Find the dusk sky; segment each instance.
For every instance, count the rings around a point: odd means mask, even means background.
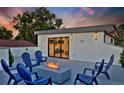
[[[71,7],[67,8],[47,8],[53,13],[55,13],[58,18],[62,18],[63,20],[64,26],[67,28],[71,27],[88,26],[94,25],[111,24],[120,24],[124,23],[124,8],[106,8],[108,7],[100,8],[101,7],[97,8],[93,7],[94,8],[87,8],[81,7],[83,8],[75,7],[77,8]],[[1,6],[0,11],[0,25],[3,26],[4,26],[9,29],[12,30],[14,35],[17,35],[18,30],[17,32],[13,27],[13,25],[12,20],[14,15],[15,17],[18,13],[22,13],[24,11],[32,11],[36,9],[34,8],[30,8],[32,7],[28,8],[29,7],[24,8],[25,7],[21,8],[20,7],[18,8],[14,7],[8,8],[2,8]]]

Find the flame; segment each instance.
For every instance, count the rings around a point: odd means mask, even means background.
[[[55,69],[57,69],[59,67],[59,63],[57,61],[56,63],[52,62],[48,62],[47,64],[48,68]]]

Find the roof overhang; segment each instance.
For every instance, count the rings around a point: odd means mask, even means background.
[[[119,38],[119,34],[118,33],[117,28],[114,24],[113,26],[114,30],[112,31],[104,31],[105,33],[114,38]]]
[[[117,30],[115,26],[115,25],[110,24],[108,25],[101,25],[93,26],[81,27],[69,28],[61,29],[49,30],[35,31],[36,32],[33,34],[40,35],[57,34],[61,34],[74,33],[81,33],[96,32],[105,32],[109,34],[112,32],[114,32],[114,35],[113,36],[119,37],[118,32],[117,34]]]
[[[17,47],[15,48],[19,47],[17,48],[22,47],[36,47],[36,45],[28,41],[22,40],[12,40],[0,39],[0,47],[2,48],[3,47],[8,48],[12,48]]]

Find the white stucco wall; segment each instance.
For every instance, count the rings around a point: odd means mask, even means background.
[[[109,60],[111,55],[114,54],[115,56],[114,64],[116,64],[117,65],[119,61],[120,56],[120,52],[121,53],[123,49],[120,47],[115,46],[111,44],[112,45],[104,43],[104,34],[105,33],[101,32],[100,31],[98,40],[95,40],[93,37],[93,33],[89,33],[75,34],[74,35],[73,46],[74,44],[73,49],[74,49],[73,52],[73,60],[88,61],[92,62],[101,61],[103,59],[105,59],[107,61]],[[80,42],[82,40],[85,42]]]
[[[99,36],[98,40],[95,40],[94,37],[94,33],[76,33],[78,34],[74,34],[73,37],[74,37],[72,41],[74,46],[72,46],[73,48],[72,60],[78,60],[83,61],[81,60],[86,61],[91,61],[91,62],[96,60],[97,56],[97,51],[96,51],[98,44],[99,44],[103,41],[102,40],[100,37],[101,33],[97,33],[99,34]]]
[[[92,62],[101,61],[102,59],[106,59],[104,60],[108,61],[111,55],[114,54],[115,56],[114,64],[118,64],[118,62],[122,48],[106,44],[105,42],[104,44],[104,32],[98,32],[98,36],[99,35],[97,40],[94,39],[94,33],[82,33],[66,34],[60,34],[44,35],[38,35],[38,46],[41,51],[42,51],[45,56],[48,56],[48,38],[52,37],[56,37],[69,36],[69,60],[87,61]]]
[[[115,65],[119,65],[120,53],[122,52],[123,48],[116,46],[108,44],[104,44],[100,47],[98,47],[98,50],[101,50],[101,52],[98,51],[98,56],[97,60],[101,60],[99,59],[104,58],[105,60],[109,60],[111,55],[114,54],[115,57],[114,62]]]
[[[12,47],[14,48],[10,48],[12,53],[14,57],[17,57],[22,55],[22,53],[27,52],[31,54],[29,55],[34,55],[35,50],[36,52],[37,47],[14,47],[16,48]]]
[[[36,47],[14,47],[9,49],[11,50],[13,57],[14,55],[14,64],[16,64],[20,62],[22,62],[22,60],[21,55],[25,52],[31,53],[30,54],[31,58],[35,58],[34,54],[37,49],[38,51],[38,48]],[[17,61],[18,61],[18,62],[17,63]]]
[[[10,48],[10,50],[14,58],[14,62],[13,65],[15,68],[18,63],[22,62],[22,58],[21,58],[22,53],[27,52],[30,53],[30,55],[32,59],[35,58],[35,51],[38,50],[38,47],[13,47],[13,48]],[[0,60],[2,59],[4,59],[7,63],[9,65],[9,51],[8,51],[9,49],[8,48],[0,48]],[[0,63],[0,70],[3,70]],[[35,62],[33,61],[33,62]],[[0,61],[1,62],[1,61]]]
[[[4,70],[3,69],[1,65],[1,59],[4,59],[7,63],[8,65],[9,63],[8,59],[9,61],[8,48],[0,48],[0,70]]]

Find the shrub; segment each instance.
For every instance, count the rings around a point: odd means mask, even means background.
[[[9,67],[12,67],[12,65],[14,61],[13,55],[12,54],[9,48]]]
[[[122,67],[124,68],[124,48],[122,52],[120,55],[120,62]]]

